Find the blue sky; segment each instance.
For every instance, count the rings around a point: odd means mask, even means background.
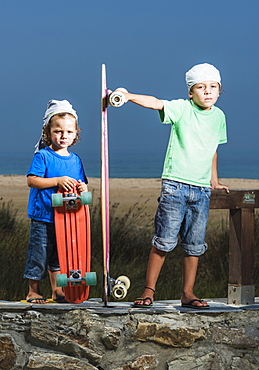
[[[27,0],[0,0],[1,108],[2,150],[30,150],[38,139],[47,102],[51,99],[68,99],[77,111],[82,132],[79,149],[88,151],[99,150],[100,134],[100,82],[101,64],[106,63],[108,87],[113,89],[119,86],[125,87],[131,92],[149,94],[165,99],[188,98],[184,78],[185,72],[195,64],[206,62],[214,64],[221,72],[225,94],[221,96],[217,104],[227,115],[229,143],[220,149],[220,155],[225,156],[244,152],[258,155],[259,118],[257,113],[259,77],[259,43],[258,0],[210,1],[135,0],[119,2],[78,0],[74,1],[62,0],[43,1]],[[157,113],[129,103],[121,108],[109,108],[109,126],[110,150],[122,151],[132,148],[140,148],[148,151],[156,148],[165,150],[169,129],[160,124]]]

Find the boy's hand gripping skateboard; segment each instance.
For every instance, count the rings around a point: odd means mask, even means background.
[[[73,303],[80,303],[88,299],[90,285],[96,285],[96,272],[90,272],[91,253],[90,224],[89,208],[88,206],[92,201],[92,194],[89,192],[84,192],[78,193],[76,184],[71,192],[66,192],[60,188],[57,193],[52,195],[52,205],[54,208],[54,214],[56,237],[57,247],[60,266],[60,274],[56,276],[57,287],[64,287],[64,294],[67,301]]]
[[[129,92],[124,88],[118,88],[113,92],[108,91],[108,98],[109,104],[115,107],[121,107],[125,102],[125,97],[124,93],[125,93]]]
[[[116,299],[122,299],[125,297],[130,286],[130,280],[125,276],[120,276],[116,279],[110,278],[109,273],[110,242],[109,215],[109,172],[108,149],[108,138],[107,115],[107,109],[109,104],[118,107],[124,104],[125,100],[122,88],[118,89],[112,93],[107,89],[106,82],[106,68],[104,64],[102,66],[101,91],[102,95],[101,96],[101,204],[102,226],[103,257],[103,273],[104,289],[103,298],[105,306],[107,305],[110,294]]]

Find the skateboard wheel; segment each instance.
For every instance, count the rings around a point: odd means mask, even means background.
[[[90,192],[88,192],[84,191],[86,192],[81,192],[80,195],[80,200],[82,205],[87,205],[92,204],[92,193]]]
[[[57,287],[66,287],[68,286],[67,275],[65,274],[57,274],[56,277],[56,281]]]
[[[130,288],[130,279],[126,276],[120,276],[116,279],[116,283],[114,284],[120,284],[120,283],[124,284],[127,290]]]
[[[127,90],[123,88],[119,88],[114,92],[109,95],[109,101],[110,105],[114,106],[115,107],[121,107],[125,102],[125,97],[124,92],[128,93],[127,92]]]
[[[86,285],[96,285],[97,283],[97,279],[96,272],[87,272],[89,273],[85,273],[85,277]]]
[[[52,194],[52,207],[61,207],[63,204],[63,194],[61,193],[54,193],[56,194]]]
[[[127,290],[124,284],[117,284],[113,287],[112,292],[113,299],[114,298],[117,300],[121,300],[126,297],[127,293]]]

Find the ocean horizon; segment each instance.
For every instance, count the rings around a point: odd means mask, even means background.
[[[164,157],[165,152],[157,150],[151,150],[147,151],[141,150],[110,150],[109,155],[109,174],[110,178],[160,178],[162,173]],[[258,151],[250,152],[231,152],[226,155],[219,155],[218,162],[218,174],[220,178],[232,178],[259,179],[259,158]],[[26,175],[33,157],[33,151],[13,151],[9,152],[0,150],[0,175]],[[82,159],[87,177],[100,177],[100,150],[86,152],[74,149],[73,151],[77,153]]]

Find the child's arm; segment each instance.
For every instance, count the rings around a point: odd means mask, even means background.
[[[225,185],[220,184],[218,179],[217,162],[217,152],[215,152],[212,162],[212,171],[211,184],[211,188],[214,189],[225,189],[228,194],[229,192],[229,187]]]
[[[163,101],[153,96],[143,95],[134,94],[128,93],[124,93],[123,91],[123,93],[125,96],[125,103],[129,101],[130,101],[143,107],[152,109],[157,110],[162,110],[164,106]]]
[[[36,188],[40,189],[53,187],[55,186],[62,187],[65,191],[70,191],[77,182],[76,180],[67,176],[59,177],[48,178],[44,178],[33,175],[29,175],[27,178],[27,183],[29,187]]]

